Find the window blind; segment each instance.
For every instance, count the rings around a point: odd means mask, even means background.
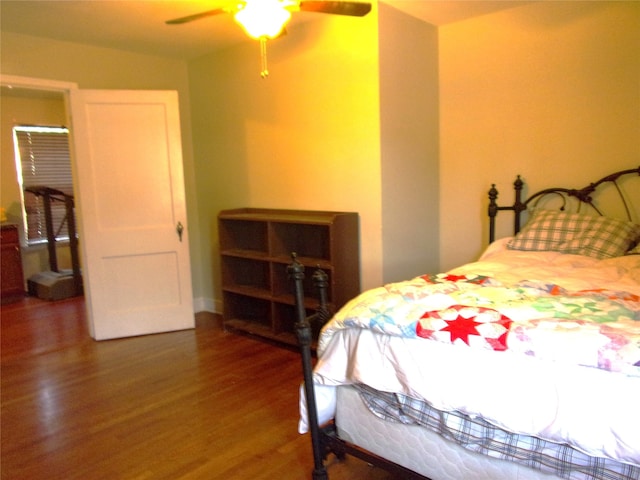
[[[23,198],[23,212],[27,243],[32,245],[47,242],[47,232],[43,197],[28,191],[44,187],[58,190],[68,195],[73,195],[73,189],[67,128],[57,127],[16,126],[14,130],[14,140],[16,148],[16,159]],[[57,240],[68,240],[69,236],[66,218],[66,209],[64,201],[52,201],[51,208],[53,223],[53,229]],[[60,195],[55,198],[64,199]]]

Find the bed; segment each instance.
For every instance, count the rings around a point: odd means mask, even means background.
[[[580,189],[551,187],[522,199],[523,182],[517,177],[514,203],[500,207],[495,186],[489,191],[489,245],[478,261],[438,274],[429,274],[362,292],[333,315],[326,297],[326,274],[317,269],[312,276],[319,295],[319,308],[310,316],[304,305],[304,268],[294,257],[288,271],[295,287],[298,338],[302,355],[304,381],[301,389],[300,432],[310,431],[314,458],[313,479],[329,478],[323,462],[331,452],[341,458],[348,453],[397,473],[397,478],[464,479],[548,479],[640,480],[640,220],[638,216],[639,168],[618,171]],[[496,217],[501,210],[514,211],[514,235],[495,241]],[[596,198],[616,192],[626,219],[605,216]],[[324,324],[317,345],[317,361],[313,357],[313,323]]]

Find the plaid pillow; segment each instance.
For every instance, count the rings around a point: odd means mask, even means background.
[[[532,217],[520,232],[507,244],[507,248],[514,250],[537,251],[554,251],[588,256],[598,258],[604,258],[624,255],[630,246],[640,235],[640,225],[625,221],[601,216],[591,216],[552,210],[541,210],[535,212]]]

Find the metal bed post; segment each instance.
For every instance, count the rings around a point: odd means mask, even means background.
[[[298,262],[296,254],[292,252],[292,262],[287,268],[289,276],[294,280],[295,288],[295,299],[297,320],[296,325],[296,330],[302,358],[304,385],[307,407],[308,421],[312,442],[312,447],[314,459],[314,468],[312,474],[313,480],[324,480],[328,478],[324,462],[323,446],[320,437],[313,381],[313,369],[311,357],[312,330],[304,308],[304,294],[303,290],[304,266]]]
[[[522,202],[521,199],[523,184],[519,174],[514,182],[515,200],[512,206],[499,207],[496,201],[498,196],[498,192],[493,183],[488,193],[489,201],[488,209],[489,223],[489,243],[492,243],[495,239],[495,221],[498,211],[510,210],[514,211],[514,234],[518,233],[520,230],[521,217],[520,216],[522,211],[527,210],[526,202]]]

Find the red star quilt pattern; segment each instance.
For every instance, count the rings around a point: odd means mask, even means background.
[[[432,339],[443,342],[454,344],[461,343],[471,346],[480,346],[500,351],[507,350],[507,338],[512,321],[507,317],[492,309],[481,307],[472,307],[461,305],[455,305],[446,309],[437,311],[428,311],[423,314],[416,326],[416,333],[419,337]]]

